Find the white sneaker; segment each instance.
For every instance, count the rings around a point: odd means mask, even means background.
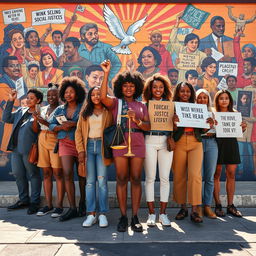
[[[148,226],[152,226],[152,227],[156,225],[156,215],[154,214],[148,214],[147,224]]]
[[[160,214],[159,217],[159,222],[164,226],[171,226],[171,223],[167,216],[167,214]]]
[[[82,226],[85,227],[90,227],[94,224],[95,224],[97,219],[96,216],[92,215],[88,215],[86,219],[83,223]]]
[[[103,214],[99,215],[99,219],[98,217],[99,221],[99,227],[104,228],[102,227],[107,227],[108,226],[108,222],[107,217]]]

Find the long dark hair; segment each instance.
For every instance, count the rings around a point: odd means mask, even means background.
[[[189,103],[195,103],[196,98],[196,94],[194,89],[192,85],[186,82],[183,82],[179,83],[176,87],[174,92],[173,101],[179,102],[180,100],[179,93],[181,89],[181,87],[186,86],[190,89],[191,93],[191,95],[189,99]]]
[[[217,112],[220,112],[219,102],[218,102],[221,95],[223,94],[227,94],[229,98],[228,112],[234,112],[233,105],[233,99],[229,91],[225,90],[220,90],[215,94],[214,101],[214,106]]]
[[[99,88],[101,87],[98,86],[90,88],[89,93],[88,91],[88,95],[87,102],[84,104],[86,104],[84,109],[81,114],[84,119],[85,120],[93,114],[94,107],[94,103],[92,101],[91,97],[93,90],[97,88],[97,89],[101,89]],[[100,103],[103,105],[104,108],[106,106],[102,103]]]

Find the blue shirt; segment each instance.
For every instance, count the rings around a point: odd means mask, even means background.
[[[78,52],[81,57],[85,58],[94,64],[99,65],[105,60],[109,59],[111,63],[111,68],[109,76],[109,80],[110,82],[119,71],[121,67],[121,63],[119,59],[115,53],[111,50],[112,46],[108,44],[98,41],[99,42],[95,45],[94,45],[91,51],[88,51],[85,45],[81,44],[78,50]]]
[[[50,125],[49,126],[49,130],[53,131],[53,130],[56,126],[60,125],[56,118],[56,116],[65,115],[63,116],[67,117],[67,104],[65,104],[56,108],[56,109],[53,116],[52,117],[49,121]],[[67,137],[71,140],[75,140],[75,133],[76,127],[73,127],[71,130],[67,131],[62,130],[58,131],[57,136],[58,139],[63,139]],[[79,114],[82,106],[82,102],[81,104],[78,104],[76,109],[71,120],[68,121],[73,121],[77,122],[79,117]]]

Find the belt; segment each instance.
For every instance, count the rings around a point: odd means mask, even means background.
[[[216,138],[216,137],[215,133],[214,135],[205,135],[201,137],[204,139],[211,139]]]
[[[145,132],[145,135],[149,135],[162,136],[168,136],[166,133],[162,132]]]
[[[102,137],[98,137],[94,138],[88,138],[88,140],[95,141],[102,140]]]
[[[131,128],[130,131],[133,132],[139,132],[143,133],[143,130],[135,128]],[[129,128],[125,128],[124,132],[125,130],[125,132],[129,132]]]
[[[188,135],[186,136],[191,135],[195,135],[194,131],[184,131],[184,135]]]

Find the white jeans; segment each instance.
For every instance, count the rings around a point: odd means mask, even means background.
[[[170,187],[169,177],[171,169],[172,162],[173,156],[173,152],[169,152],[167,149],[167,136],[150,135],[146,135],[145,139],[146,151],[144,166],[146,177],[145,183],[146,201],[149,202],[154,202],[154,186],[156,174],[157,166],[158,161],[160,184],[160,202],[168,202]]]

